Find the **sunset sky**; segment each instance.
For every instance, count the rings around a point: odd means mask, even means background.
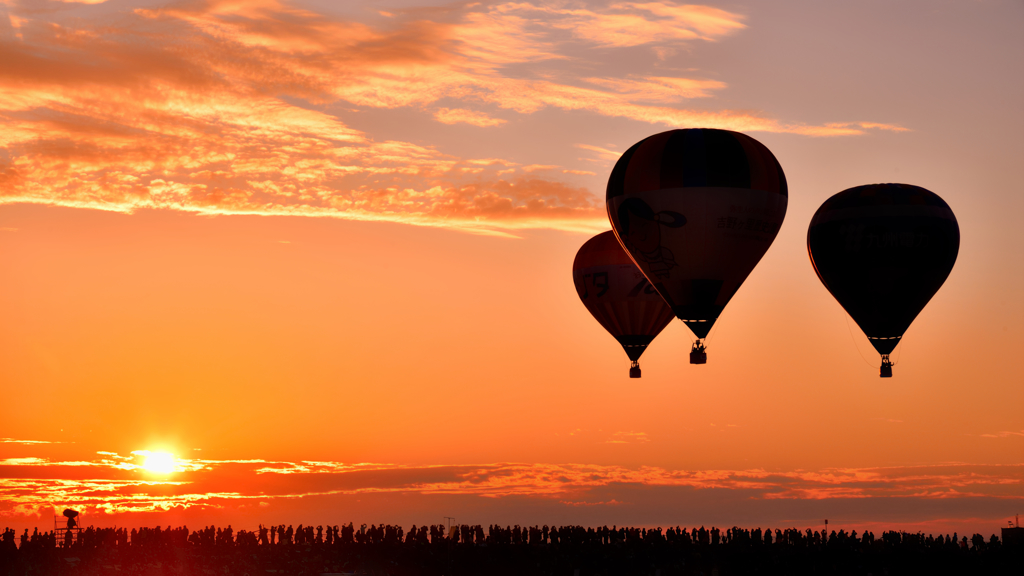
[[[1024,507],[1024,4],[1016,0],[722,2],[706,5],[647,2],[206,1],[0,0],[0,526],[52,528],[52,515],[69,506],[84,510],[84,523],[107,526],[314,523],[459,523],[817,527],[995,532]],[[704,367],[687,364],[691,333],[675,320],[643,354],[643,379],[628,379],[629,359],[580,303],[571,279],[572,258],[587,239],[608,228],[603,187],[620,152],[650,134],[686,126],[741,130],[771,148],[789,179],[789,207],[779,236],[716,323]],[[806,250],[807,224],[824,199],[849,187],[878,182],[908,182],[940,194],[959,219],[962,246],[953,272],[893,353],[895,378],[878,379],[878,356],[814,274]],[[145,460],[158,451],[174,454],[173,472]]]

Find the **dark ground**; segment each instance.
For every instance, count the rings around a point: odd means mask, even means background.
[[[328,526],[326,538],[311,527],[282,530],[282,538],[271,545],[269,531],[247,532],[211,528],[189,533],[187,528],[133,530],[85,529],[67,546],[57,546],[57,533],[16,536],[9,530],[0,543],[0,575],[88,575],[111,574],[140,575],[309,575],[337,573],[380,575],[513,575],[528,574],[570,576],[624,575],[653,576],[764,574],[795,575],[853,574],[862,575],[941,574],[1022,574],[1022,552],[1020,545],[1006,545],[997,537],[960,538],[889,532],[876,539],[869,532],[861,535],[832,532],[824,542],[818,533],[785,530],[764,537],[761,530],[689,531],[560,527],[556,530],[490,527],[485,536],[483,528],[464,526],[449,538],[440,527],[413,529],[410,535],[393,526],[358,530],[349,525],[338,531]]]

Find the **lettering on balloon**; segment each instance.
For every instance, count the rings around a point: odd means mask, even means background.
[[[589,290],[587,287],[587,279],[589,278],[592,285],[598,290],[596,297],[604,296],[610,288],[608,276],[608,272],[597,272],[590,274],[584,274],[583,286],[583,290],[580,294],[581,299],[585,299],[589,297]]]
[[[592,281],[596,289],[599,289],[597,296],[600,297],[607,293],[609,289],[608,273],[606,272],[593,273]]]
[[[845,248],[847,252],[859,252],[863,235],[864,227],[863,225],[847,225],[845,224],[840,227],[839,235],[845,238]]]

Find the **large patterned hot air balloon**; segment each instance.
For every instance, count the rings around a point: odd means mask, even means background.
[[[616,338],[632,362],[630,372],[630,378],[639,378],[641,374],[638,361],[646,348],[673,318],[672,312],[623,250],[612,232],[608,231],[591,238],[579,249],[573,264],[573,279],[579,296],[586,307],[604,328]]]
[[[952,269],[958,253],[960,237],[957,221],[949,206],[937,195],[921,187],[903,184],[875,184],[851,188],[829,198],[813,216],[808,231],[807,244],[811,261],[820,280],[862,329],[882,358],[880,377],[892,377],[892,364],[889,357],[914,319],[945,281]]]
[[[689,357],[692,364],[706,362],[704,341],[719,315],[775,239],[787,210],[788,190],[783,170],[771,152],[759,142],[741,133],[712,129],[684,129],[658,133],[635,144],[620,157],[612,172],[607,189],[606,206],[616,237],[674,312],[698,337]]]

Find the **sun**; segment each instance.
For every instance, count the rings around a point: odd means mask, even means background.
[[[143,462],[141,467],[148,472],[159,474],[168,474],[176,471],[176,459],[174,455],[168,452],[143,450],[133,452],[143,457]]]

